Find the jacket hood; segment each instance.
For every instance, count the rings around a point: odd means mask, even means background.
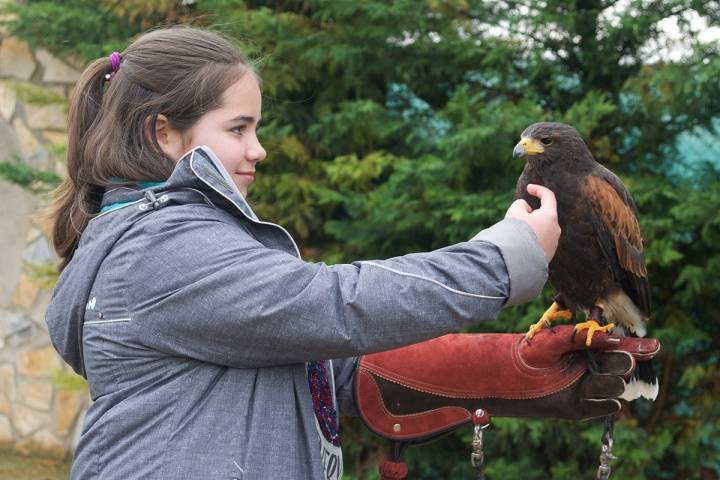
[[[94,308],[90,299],[90,293],[101,265],[116,243],[135,223],[153,210],[171,203],[207,203],[224,208],[252,222],[261,223],[235,185],[230,176],[212,151],[207,146],[200,146],[189,151],[181,158],[167,181],[144,188],[123,186],[106,191],[103,197],[100,214],[91,220],[83,233],[72,259],[62,272],[54,289],[46,315],[51,341],[60,355],[78,374],[85,376],[82,347],[85,310]]]

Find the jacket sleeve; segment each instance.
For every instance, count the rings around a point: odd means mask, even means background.
[[[504,220],[468,241],[427,253],[415,253],[384,260],[362,261],[339,265],[306,262],[289,253],[264,246],[247,233],[240,224],[191,214],[183,215],[176,212],[154,217],[133,230],[138,248],[122,274],[127,276],[126,301],[131,309],[132,324],[141,343],[165,353],[240,368],[280,365],[323,359],[344,358],[393,348],[432,338],[497,316],[502,306],[528,300],[538,295],[547,277],[547,262],[528,224],[519,220]]]

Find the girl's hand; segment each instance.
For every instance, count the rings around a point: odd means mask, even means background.
[[[553,192],[544,186],[529,184],[527,190],[529,194],[540,199],[540,208],[533,210],[531,206],[523,199],[519,199],[514,201],[506,212],[505,218],[515,218],[526,221],[534,231],[549,263],[553,257],[557,248],[561,232],[558,222],[556,197]]]

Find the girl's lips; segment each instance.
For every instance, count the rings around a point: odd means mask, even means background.
[[[239,172],[235,175],[238,175],[246,179],[247,180],[254,180],[254,173],[244,172]]]

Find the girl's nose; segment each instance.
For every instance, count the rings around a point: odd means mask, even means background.
[[[252,142],[248,147],[246,154],[246,158],[250,161],[255,162],[259,162],[265,159],[266,155],[266,151],[259,141],[255,135]]]

